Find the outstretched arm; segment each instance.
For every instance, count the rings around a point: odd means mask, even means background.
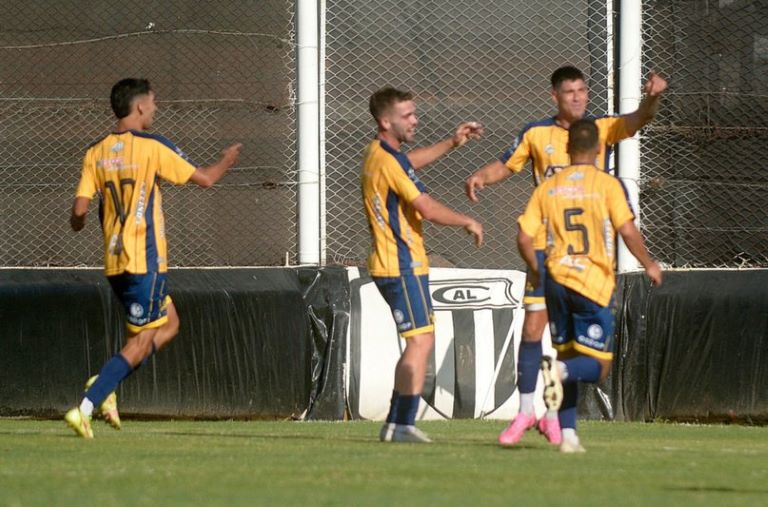
[[[653,119],[658,109],[661,94],[666,90],[668,85],[666,80],[652,71],[649,75],[643,90],[645,95],[636,111],[624,115],[627,131],[631,137],[644,126]]]
[[[655,286],[661,285],[662,281],[662,272],[660,266],[650,257],[645,246],[642,236],[632,220],[629,220],[617,229],[630,252],[634,255],[644,268],[646,273]]]
[[[192,182],[203,188],[209,188],[222,178],[225,172],[235,164],[242,148],[242,144],[236,143],[225,148],[222,152],[222,157],[215,163],[206,167],[197,168],[190,178]]]
[[[469,139],[478,139],[483,136],[484,128],[479,122],[466,122],[460,124],[452,137],[429,146],[416,148],[408,152],[407,155],[414,169],[418,170],[430,164],[443,156],[453,149],[463,146]]]
[[[473,236],[476,247],[482,246],[483,240],[483,228],[481,224],[472,218],[457,212],[449,208],[429,195],[425,193],[415,199],[412,204],[417,211],[421,214],[424,219],[436,224],[452,226],[460,226],[464,228],[467,233]]]
[[[512,173],[500,160],[496,160],[479,169],[468,178],[465,183],[465,192],[470,201],[474,202],[478,202],[477,191],[482,189],[487,185],[491,185],[501,181],[509,177]]]

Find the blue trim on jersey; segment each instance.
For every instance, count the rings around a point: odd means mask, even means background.
[[[419,191],[426,194],[428,191],[426,185],[418,178],[412,165],[406,154],[400,151],[396,150],[383,140],[379,139],[380,144],[383,149],[394,157],[398,162],[403,170],[409,178],[416,186]]]
[[[554,117],[551,117],[531,122],[525,125],[516,138],[514,143],[511,147],[504,151],[499,160],[505,164],[509,159],[522,141],[523,138],[526,133],[533,128],[537,127],[557,125]]]
[[[112,134],[108,134],[103,136],[97,140],[87,145],[86,150],[87,150],[100,143],[110,135]]]
[[[607,145],[606,147],[604,161],[604,172],[611,174],[610,173],[610,168],[611,170],[609,163],[610,161],[610,157],[613,152],[613,148],[612,147]]]
[[[129,128],[129,132],[138,137],[150,139],[160,142],[163,145],[172,150],[180,156],[185,160],[194,166],[198,168],[198,164],[194,163],[186,154],[171,141],[163,136],[158,134],[153,134],[135,130]]]
[[[400,274],[412,272],[412,259],[411,252],[409,247],[402,238],[402,232],[399,220],[399,204],[400,200],[398,195],[393,191],[389,189],[386,200],[386,208],[388,212],[390,228],[391,228],[397,245],[398,264]]]
[[[155,195],[158,190],[156,184],[153,184],[150,193],[145,214],[146,221],[147,225],[146,230],[146,260],[147,272],[149,273],[158,271],[158,251],[155,233],[156,235],[154,220],[154,211]]]
[[[633,215],[633,220],[637,216],[634,209],[633,208],[632,203],[630,199],[629,193],[623,181],[617,176],[616,178],[619,182],[624,193],[629,208]]]

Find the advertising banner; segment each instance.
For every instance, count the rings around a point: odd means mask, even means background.
[[[430,291],[435,313],[435,347],[428,366],[426,382],[419,411],[419,419],[464,418],[509,419],[516,413],[519,401],[516,393],[517,353],[520,340],[524,313],[522,305],[525,277],[525,272],[509,270],[484,270],[433,268],[430,272]],[[349,408],[353,418],[382,420],[386,418],[394,380],[394,368],[405,346],[405,340],[399,337],[391,311],[366,272],[357,268],[349,268],[351,310],[347,352],[347,388]],[[544,353],[552,354],[548,330],[544,338]],[[543,412],[545,406],[541,402],[536,410]]]

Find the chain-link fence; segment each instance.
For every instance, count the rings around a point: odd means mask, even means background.
[[[187,1],[117,3],[105,0],[85,4],[15,0],[4,3],[0,34],[0,266],[96,266],[102,263],[100,234],[92,212],[90,227],[77,235],[68,230],[67,220],[84,148],[114,126],[107,98],[112,83],[125,76],[149,77],[158,94],[159,112],[154,130],[170,138],[200,163],[213,162],[228,143],[241,140],[247,146],[237,167],[211,191],[163,185],[172,266],[270,265],[297,260],[296,174],[294,2],[290,0],[204,4]],[[434,0],[327,0],[326,19],[327,261],[362,265],[370,244],[360,201],[358,179],[363,148],[376,132],[366,104],[372,91],[389,84],[415,92],[421,120],[417,144],[429,144],[450,135],[458,122],[472,118],[486,124],[486,138],[455,151],[422,173],[433,195],[452,207],[480,218],[486,225],[487,245],[477,251],[460,229],[427,226],[427,243],[434,265],[498,268],[523,267],[514,247],[515,221],[533,188],[528,172],[481,191],[481,203],[470,205],[462,190],[467,175],[501,155],[526,122],[553,115],[548,79],[553,69],[566,63],[578,66],[590,76],[591,112],[604,115],[613,101],[612,76],[614,1],[474,0],[450,5]],[[768,220],[768,173],[763,170],[768,134],[768,5],[760,0],[644,0],[644,68],[660,70],[671,81],[658,118],[643,132],[641,214],[652,253],[671,266],[767,266]]]
[[[657,119],[646,129],[642,149],[641,209],[644,229],[651,251],[662,261],[677,267],[768,267],[768,172],[765,167],[768,160],[768,2],[757,0],[645,0],[643,4],[644,64],[646,70],[655,68],[669,77],[670,86]]]
[[[477,251],[461,229],[426,226],[426,244],[434,265],[485,268],[523,267],[514,247],[515,221],[533,189],[530,173],[518,174],[495,186],[482,191],[480,204],[471,205],[464,195],[463,181],[475,170],[499,157],[527,122],[554,115],[549,80],[552,71],[564,64],[576,65],[590,76],[592,113],[605,114],[608,105],[608,43],[606,1],[516,0],[471,0],[449,5],[437,0],[385,0],[374,2],[351,0],[331,0],[327,2],[327,211],[327,246],[331,262],[364,263],[369,247],[368,233],[358,194],[362,150],[375,134],[375,125],[366,107],[370,93],[388,84],[415,92],[420,122],[416,144],[430,144],[451,135],[460,120],[478,120],[486,126],[486,139],[468,144],[423,171],[420,176],[433,196],[452,207],[482,219],[486,228],[486,245]]]
[[[120,2],[105,0],[90,2],[52,2],[37,0],[4,2],[0,32],[0,266],[97,266],[102,264],[102,242],[94,208],[87,229],[76,235],[68,229],[68,216],[85,148],[115,126],[108,99],[112,84],[124,77],[148,77],[156,91],[159,109],[153,131],[170,138],[199,164],[214,163],[223,147],[237,140],[247,145],[236,168],[211,191],[162,185],[172,266],[267,265],[284,262],[285,252],[296,252],[295,167],[293,2],[289,0],[202,3],[185,0]]]

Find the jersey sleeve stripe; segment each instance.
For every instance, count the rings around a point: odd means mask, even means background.
[[[179,148],[171,141],[163,136],[158,134],[153,134],[139,131],[131,130],[132,133],[137,137],[155,140],[164,146],[170,149],[180,156],[189,163],[196,167],[200,166],[193,161]]]

